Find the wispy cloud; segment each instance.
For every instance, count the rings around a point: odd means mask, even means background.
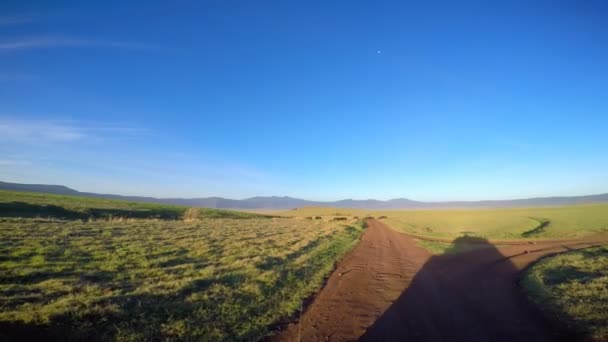
[[[70,48],[88,47],[91,48],[112,48],[136,50],[149,49],[154,47],[152,45],[133,42],[129,42],[108,40],[103,40],[87,39],[63,36],[38,36],[36,37],[30,37],[0,41],[0,51],[15,51],[36,49],[69,47]]]
[[[114,121],[60,120],[47,117],[39,119],[33,117],[23,118],[0,115],[0,179],[24,183],[48,183],[68,185],[82,190],[109,193],[148,195],[166,197],[191,197],[219,195],[240,198],[269,194],[270,189],[275,189],[277,180],[270,174],[255,166],[224,155],[214,153],[201,146],[194,148],[161,129],[152,131],[144,127]],[[172,181],[166,181],[169,174]]]
[[[18,143],[61,143],[81,141],[96,141],[112,139],[128,139],[150,133],[147,129],[123,125],[68,121],[36,120],[4,119],[0,118],[0,141]]]

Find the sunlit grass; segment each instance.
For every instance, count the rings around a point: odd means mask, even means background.
[[[464,235],[473,235],[486,238],[501,239],[542,238],[571,238],[608,231],[608,205],[604,204],[596,205],[581,205],[561,207],[538,208],[498,209],[461,210],[406,211],[374,213],[387,215],[386,223],[392,227],[401,231],[414,234],[433,237],[452,238]]]
[[[578,205],[558,207],[548,207],[505,209],[445,210],[410,210],[372,211],[353,209],[309,207],[283,212],[278,214],[289,216],[316,216],[331,217],[338,216],[361,217],[372,216],[376,218],[383,217],[383,221],[396,230],[411,234],[429,237],[444,238],[455,238],[460,236],[471,235],[492,239],[515,239],[528,238],[532,239],[553,238],[573,238],[601,232],[608,232],[608,204],[595,204],[593,205]]]
[[[608,246],[571,252],[559,255],[542,260],[528,270],[522,280],[522,284],[530,296],[537,304],[562,321],[574,328],[588,334],[598,340],[608,340]]]
[[[219,340],[256,339],[268,333],[269,327],[293,313],[299,306],[301,300],[316,291],[333,267],[335,261],[355,244],[361,229],[355,222],[331,222],[276,218],[246,219],[200,219],[192,222],[136,220],[129,222],[83,221],[47,221],[31,219],[1,219],[0,227],[0,324],[9,322],[26,327],[30,332],[41,331],[52,335],[77,339],[161,340],[166,339]]]
[[[433,241],[417,239],[416,242],[418,245],[424,248],[431,253],[435,255],[452,254],[460,253],[478,249],[483,248],[492,248],[493,245],[486,243],[474,243],[468,242],[462,242],[457,244],[437,241]]]
[[[190,208],[182,206],[151,203],[146,203],[109,199],[72,196],[37,193],[5,191],[0,190],[0,217],[49,218],[92,220],[155,219],[172,220],[186,218],[249,218],[264,217],[264,215],[227,210],[199,208]]]

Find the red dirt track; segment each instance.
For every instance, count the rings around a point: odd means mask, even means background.
[[[418,245],[413,237],[395,231],[379,221],[370,220],[358,246],[341,260],[323,288],[303,314],[300,321],[271,337],[271,341],[527,341],[573,340],[577,337],[543,318],[539,311],[527,301],[517,284],[521,270],[543,256],[608,242],[607,237],[582,240],[545,241],[536,243],[492,242],[478,238],[462,238],[455,240],[454,244],[476,244],[479,248],[463,253],[434,256]]]

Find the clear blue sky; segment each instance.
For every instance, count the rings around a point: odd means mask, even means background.
[[[601,1],[518,1],[463,3],[430,1],[428,5],[400,2],[364,1],[198,1],[124,5],[119,2],[2,1],[0,8],[0,181],[63,184],[85,191],[156,196],[218,196],[241,198],[257,195],[287,195],[310,199],[379,198],[406,197],[421,200],[488,199],[608,192],[608,5]]]

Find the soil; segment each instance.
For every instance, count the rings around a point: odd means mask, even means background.
[[[590,237],[583,240],[525,241],[493,241],[472,237],[457,238],[452,244],[466,246],[467,252],[434,256],[417,244],[415,237],[396,232],[378,220],[368,220],[368,226],[356,248],[340,261],[324,287],[306,309],[299,320],[267,339],[271,341],[521,341],[569,341],[581,337],[563,327],[549,320],[526,298],[518,284],[519,276],[522,270],[538,259],[556,253],[608,243],[608,237]]]

